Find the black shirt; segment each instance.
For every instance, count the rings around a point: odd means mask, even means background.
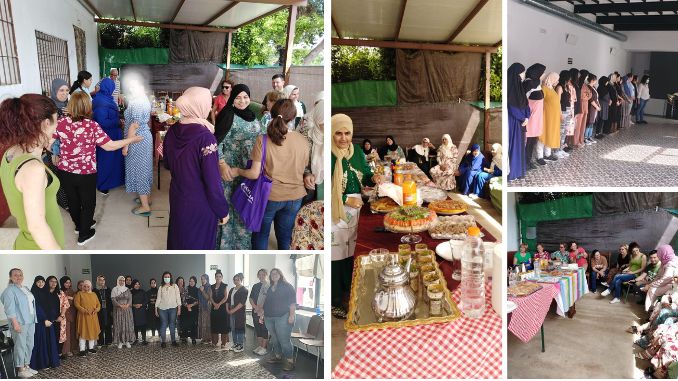
[[[288,283],[280,283],[275,286],[275,291],[273,286],[270,286],[266,294],[266,299],[264,303],[264,317],[281,317],[288,313],[292,304],[296,304],[296,296],[294,288]]]

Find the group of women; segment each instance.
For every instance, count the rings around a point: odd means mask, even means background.
[[[507,71],[509,133],[509,180],[522,178],[527,171],[547,164],[547,161],[555,161],[567,158],[572,150],[597,143],[594,137],[599,139],[634,124],[633,117],[636,124],[644,124],[644,110],[649,97],[649,75],[644,75],[639,83],[637,76],[630,73],[623,76],[616,72],[600,78],[586,70],[571,69],[546,74],[546,67],[538,62],[526,69],[521,63],[513,63]]]
[[[175,279],[169,271],[164,272],[158,288],[155,279],[150,279],[150,289],[144,292],[139,281],[129,276],[119,276],[115,288],[107,290],[103,276],[98,276],[96,291],[89,280],[81,280],[74,288],[70,277],[64,276],[58,281],[56,276],[36,277],[30,290],[23,284],[23,271],[15,267],[9,273],[9,282],[0,299],[9,322],[10,333],[14,341],[14,359],[19,378],[30,378],[40,370],[59,366],[61,361],[78,352],[79,356],[97,353],[97,339],[103,345],[110,343],[105,336],[106,324],[112,325],[110,342],[119,349],[136,344],[147,345],[146,330],[159,331],[162,349],[167,345],[166,331],[169,327],[171,346],[178,346],[176,338],[177,322],[180,341],[215,345],[217,351],[243,352],[245,343],[246,309],[249,300],[258,345],[254,352],[259,355],[267,355],[270,338],[271,356],[267,361],[271,363],[284,362],[283,369],[290,370],[294,368],[291,334],[295,321],[296,293],[293,286],[286,281],[281,271],[275,267],[269,273],[263,268],[258,273],[259,282],[254,285],[250,293],[244,285],[243,273],[233,276],[234,286],[229,291],[220,270],[216,270],[215,283],[211,285],[208,274],[201,275],[199,286],[195,276],[190,277],[187,284],[182,276]],[[233,344],[229,341],[229,332],[232,336]]]
[[[172,175],[170,190],[170,222],[167,241],[168,249],[268,249],[270,230],[273,224],[279,249],[290,249],[295,218],[302,205],[323,197],[323,94],[319,95],[310,112],[305,113],[305,106],[299,100],[299,89],[292,84],[268,94],[262,118],[258,119],[250,105],[250,92],[248,86],[224,81],[214,107],[215,125],[206,119],[213,109],[213,97],[208,89],[197,87],[188,88],[176,103],[182,118],[169,128],[164,143],[164,163]],[[0,105],[0,145],[5,152],[0,165],[0,180],[12,214],[16,217],[20,233],[14,244],[14,249],[62,249],[64,245],[64,228],[57,202],[58,195],[65,195],[59,204],[67,208],[75,227],[78,245],[84,245],[95,237],[96,189],[106,196],[109,190],[124,184],[127,192],[134,195],[132,215],[151,216],[151,191],[153,179],[153,141],[150,129],[151,106],[141,79],[129,74],[126,80],[124,128],[120,127],[118,105],[112,96],[117,84],[110,78],[103,79],[93,100],[88,90],[92,82],[92,74],[82,71],[71,88],[61,79],[54,80],[50,98],[32,93],[4,100]],[[254,206],[232,204],[231,197],[245,179],[270,183],[270,192],[261,192]],[[257,216],[248,218],[262,223],[245,223],[236,210],[244,210]],[[250,211],[263,204],[265,211]]]

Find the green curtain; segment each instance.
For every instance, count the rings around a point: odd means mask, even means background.
[[[528,229],[532,228],[536,229],[537,223],[541,221],[593,217],[593,194],[577,196],[565,197],[540,203],[521,204],[517,203],[517,215],[521,225],[520,228],[521,241],[528,244],[528,248],[532,251],[536,250],[536,239],[527,237]]]
[[[147,48],[125,49],[107,49],[99,46],[100,74],[102,78],[108,75],[111,68],[119,68],[126,64],[169,64],[169,49],[165,48]]]
[[[339,83],[332,83],[332,108],[368,107],[385,106],[396,106],[397,100],[396,81],[387,81],[362,80],[353,82]]]

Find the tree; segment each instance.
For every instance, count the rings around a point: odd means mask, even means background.
[[[497,53],[492,54],[491,58],[490,67],[491,74],[490,81],[490,100],[493,102],[502,102],[502,47],[499,47]],[[483,100],[485,96],[485,74],[484,59],[481,71],[479,99]]]
[[[332,46],[331,51],[331,59],[332,83],[350,82],[360,80],[396,80],[396,75],[395,70],[396,66],[395,49],[366,47],[346,46]]]
[[[98,25],[101,47],[109,49],[125,49],[150,47],[157,48],[167,48],[169,45],[169,30],[152,27],[129,26],[123,25],[100,23]]]

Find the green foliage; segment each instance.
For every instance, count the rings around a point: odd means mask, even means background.
[[[131,26],[102,23],[98,25],[98,30],[102,47],[109,49],[122,49],[150,47],[159,48],[167,48],[169,45],[169,30],[163,30],[159,28]]]
[[[338,83],[355,81],[360,80],[395,80],[396,76],[396,68],[395,49],[365,47],[345,46],[332,46],[331,53],[331,59],[332,83]]]
[[[490,65],[491,70],[490,85],[490,100],[494,102],[502,102],[502,49],[500,46],[497,53],[492,54]],[[480,87],[479,99],[484,101],[485,93],[485,76],[484,57],[483,60],[483,65],[481,70]]]

